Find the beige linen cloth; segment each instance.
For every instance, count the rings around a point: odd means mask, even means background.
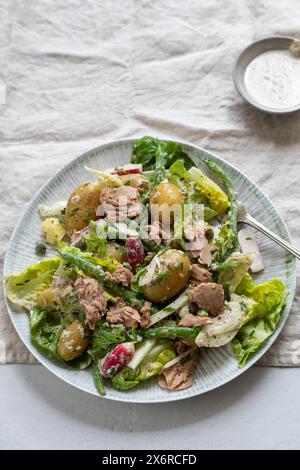
[[[252,41],[267,35],[299,35],[300,0],[277,2],[270,0],[228,0],[224,1],[176,0],[76,0],[65,2],[58,0],[2,0],[0,6],[0,171],[1,224],[0,239],[1,263],[14,226],[35,192],[52,175],[65,164],[81,153],[112,139],[150,134],[186,140],[211,150],[235,165],[258,184],[272,200],[288,225],[295,245],[300,247],[300,113],[278,117],[264,114],[252,109],[238,96],[232,81],[232,67],[237,54]],[[260,363],[264,365],[294,366],[292,347],[300,336],[300,289],[298,278],[298,291],[289,320],[278,340]],[[15,333],[8,317],[1,292],[0,321],[0,361],[10,363],[35,362]]]

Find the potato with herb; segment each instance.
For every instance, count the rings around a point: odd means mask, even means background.
[[[157,258],[154,263],[157,266],[151,276],[147,278],[147,273],[140,279],[139,284],[145,297],[152,302],[161,302],[169,299],[181,291],[187,283],[190,275],[191,265],[189,257],[182,251],[174,249],[169,249]]]
[[[51,245],[55,245],[59,244],[65,236],[66,232],[64,227],[58,219],[54,217],[50,217],[45,219],[42,223],[42,231],[45,237],[47,242]]]
[[[180,207],[184,203],[185,197],[183,193],[175,184],[167,182],[162,182],[155,186],[151,193],[150,198],[150,209],[153,217],[156,217],[165,222],[167,222],[169,216],[171,221],[174,219],[174,208],[176,211],[176,206]]]
[[[84,327],[80,321],[75,320],[64,329],[61,334],[59,340],[58,345],[57,352],[60,358],[65,361],[70,361],[80,356],[84,353],[88,346],[89,341],[85,336],[85,331]]]
[[[73,232],[81,230],[89,224],[90,220],[96,220],[96,210],[100,203],[100,199],[101,189],[99,185],[86,182],[81,185],[74,190],[69,199],[67,204],[65,216],[65,226],[67,235],[71,236]]]

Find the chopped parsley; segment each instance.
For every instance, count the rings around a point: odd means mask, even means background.
[[[160,272],[156,275],[155,280],[157,282],[159,282],[166,279],[168,276],[167,277],[167,273],[163,272]]]
[[[175,313],[176,311],[177,310],[172,307],[166,307],[162,310],[164,310],[164,312],[171,313]]]
[[[73,207],[75,208],[72,208],[69,214],[70,218],[71,217],[75,216],[79,209],[78,207]]]
[[[244,313],[248,314],[250,310],[250,307],[243,301],[241,301],[240,304],[241,309]]]
[[[96,213],[93,211],[87,211],[84,219],[87,222],[89,222],[94,215]]]
[[[207,317],[209,316],[208,312],[202,309],[199,309],[196,314],[198,316],[203,317]]]

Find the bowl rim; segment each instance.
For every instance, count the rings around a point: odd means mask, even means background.
[[[267,36],[257,40],[251,43],[240,52],[238,54],[234,62],[232,72],[232,76],[235,87],[238,93],[241,97],[245,101],[251,106],[255,108],[268,114],[284,115],[294,113],[300,110],[300,104],[292,108],[282,109],[277,109],[268,107],[261,105],[256,101],[249,96],[248,94],[244,93],[240,85],[240,81],[237,76],[237,69],[240,62],[243,56],[249,51],[256,48],[259,44],[271,42],[275,40],[285,40],[293,42],[294,41],[300,41],[296,38],[291,36],[284,36],[278,35],[276,36]],[[277,50],[275,47],[273,50]]]
[[[292,259],[291,276],[293,281],[289,292],[291,300],[288,312],[268,340],[269,344],[265,351],[263,346],[244,367],[238,368],[234,374],[222,383],[216,385],[214,384],[204,391],[193,393],[187,396],[169,395],[165,398],[153,399],[139,399],[133,398],[129,393],[127,398],[113,396],[100,396],[96,390],[92,391],[85,388],[82,385],[75,383],[70,379],[66,377],[61,377],[58,373],[48,366],[47,361],[53,362],[48,356],[42,354],[42,361],[37,354],[40,350],[32,343],[27,346],[19,332],[5,292],[5,279],[4,274],[7,269],[7,254],[22,223],[24,217],[34,201],[37,200],[46,187],[53,182],[53,180],[63,174],[66,169],[72,167],[75,160],[82,160],[92,152],[119,144],[126,143],[133,144],[139,137],[128,137],[104,141],[99,145],[88,150],[73,158],[52,175],[45,182],[35,193],[27,206],[20,216],[15,226],[6,249],[3,266],[2,275],[2,287],[4,295],[4,300],[6,308],[15,331],[24,345],[37,361],[39,365],[43,365],[52,374],[64,382],[84,392],[97,397],[119,402],[138,404],[148,404],[165,403],[178,401],[196,397],[205,394],[221,387],[235,380],[253,366],[269,349],[280,334],[290,314],[295,295],[296,285],[296,263],[295,258]],[[181,144],[203,153],[207,153],[231,168],[236,172],[246,178],[256,188],[261,192],[266,200],[274,209],[287,235],[287,240],[291,242],[290,234],[287,225],[268,196],[259,187],[254,181],[238,169],[231,163],[209,150],[192,143],[174,138],[169,138],[166,140]]]

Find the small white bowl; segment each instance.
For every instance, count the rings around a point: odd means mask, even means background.
[[[237,90],[240,95],[247,103],[260,110],[268,113],[279,114],[287,114],[300,110],[300,105],[291,108],[283,109],[279,109],[263,106],[252,98],[247,91],[244,80],[246,68],[253,59],[262,53],[273,50],[288,50],[292,43],[298,39],[286,36],[277,37],[270,37],[262,39],[253,43],[243,50],[237,59],[234,66],[233,73],[233,79]]]

